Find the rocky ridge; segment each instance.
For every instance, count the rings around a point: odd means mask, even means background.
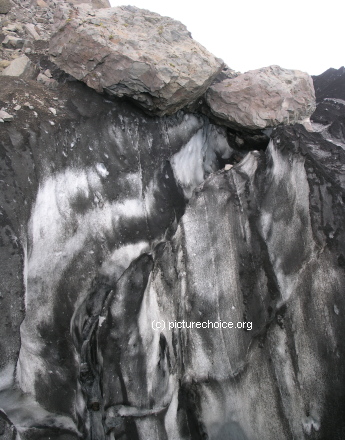
[[[318,76],[313,77],[314,85],[317,98],[317,102],[321,101],[325,98],[332,98],[345,100],[344,90],[345,74],[345,68],[341,66],[338,70],[333,68],[329,69],[322,74]]]

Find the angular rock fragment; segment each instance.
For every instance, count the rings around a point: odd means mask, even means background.
[[[4,110],[0,110],[0,119],[7,122],[11,121],[15,118],[13,116],[9,114],[5,111]]]
[[[32,70],[32,64],[30,60],[26,55],[22,55],[11,62],[9,66],[5,69],[3,70],[2,75],[7,76],[17,76],[17,77],[29,74]]]
[[[9,49],[18,49],[22,48],[24,44],[24,40],[21,38],[16,37],[8,35],[7,35],[2,43],[2,46]]]
[[[158,115],[171,114],[191,103],[203,94],[222,68],[223,63],[193,39],[184,25],[170,18],[130,6],[93,11],[92,15],[88,15],[85,8],[78,8],[72,11],[57,33],[51,38],[50,51],[53,61],[63,70],[99,92],[104,90],[119,97],[126,96],[136,101],[144,108]]]
[[[21,29],[21,25],[16,23],[11,23],[1,29],[6,32],[4,33],[10,32],[18,33]]]
[[[24,25],[25,29],[28,35],[35,40],[39,40],[40,39],[40,35],[38,33],[34,24],[30,23]]]
[[[228,79],[212,85],[206,93],[206,100],[212,113],[220,122],[233,128],[243,128],[252,130],[263,129],[283,124],[294,124],[308,118],[315,109],[315,97],[312,79],[308,74],[300,71],[284,69],[278,66],[271,66],[247,72],[232,79]]]

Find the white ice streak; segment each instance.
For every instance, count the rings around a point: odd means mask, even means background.
[[[103,263],[101,267],[100,272],[112,277],[117,280],[125,270],[130,264],[133,261],[143,253],[149,251],[149,243],[146,241],[141,241],[134,244],[129,244],[121,247],[115,250]]]
[[[147,362],[146,364],[147,378],[146,376],[147,390],[149,395],[153,395],[156,389],[164,385],[161,381],[158,387],[157,380],[157,366],[160,361],[160,346],[159,341],[161,333],[152,329],[152,321],[164,319],[167,322],[172,319],[173,312],[169,307],[165,310],[167,317],[161,309],[162,304],[159,305],[157,294],[152,282],[152,274],[151,274],[145,291],[139,314],[138,321],[141,342],[145,350]],[[176,374],[171,374],[165,384],[165,389],[160,398],[155,402],[155,406],[161,407],[165,407],[170,404],[174,392],[177,388]],[[166,338],[170,353],[174,353],[171,337],[171,333],[165,328],[162,332]],[[171,355],[170,363],[174,364],[174,359]]]
[[[84,212],[79,212],[74,206],[77,198],[82,199],[88,204],[91,194],[102,193],[102,187],[99,176],[91,170],[82,171],[69,169],[57,176],[52,176],[46,180],[39,190],[30,223],[29,240],[32,245],[30,250],[28,268],[31,278],[49,274],[58,276],[67,265],[73,256],[82,249],[86,240],[96,234],[116,234],[116,221],[124,218],[142,217],[144,213],[144,206],[139,193],[136,198],[128,199],[117,202],[104,201],[102,206],[93,205]]]
[[[183,188],[185,196],[189,199],[192,195],[194,189],[203,182],[204,178],[203,158],[207,145],[205,144],[205,140],[202,129],[197,132],[181,150],[173,156],[171,163],[175,176],[176,180],[180,183]]]
[[[139,185],[135,185],[135,189],[128,193],[131,198],[111,202],[106,200],[100,175],[92,167],[84,170],[68,169],[61,173],[49,177],[40,185],[29,225],[28,250],[26,269],[27,273],[26,308],[26,317],[21,327],[22,345],[18,365],[18,380],[24,391],[34,393],[37,372],[43,373],[46,367],[39,354],[42,348],[42,341],[37,332],[37,326],[43,323],[50,325],[53,318],[53,305],[57,287],[65,269],[80,252],[92,251],[92,242],[99,242],[99,237],[106,236],[114,237],[114,248],[121,246],[121,239],[117,231],[118,222],[125,222],[131,219],[140,219],[146,216],[150,208],[143,200]],[[113,272],[120,272],[126,263],[130,264],[130,259],[139,255],[145,247],[146,243],[128,248],[118,254],[119,258],[124,257],[126,261],[116,261],[116,253],[111,255],[107,269],[114,263]],[[111,250],[105,250],[105,255]]]
[[[206,125],[195,133],[184,147],[172,157],[171,162],[175,177],[182,187],[186,198],[189,199],[192,195],[194,189],[202,183],[207,175],[218,170],[217,158],[228,159],[231,155],[232,151],[228,144],[226,137],[220,129],[212,125]]]

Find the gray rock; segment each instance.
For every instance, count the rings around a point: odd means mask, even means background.
[[[24,40],[21,38],[8,35],[7,35],[3,41],[2,44],[3,47],[11,49],[18,49],[22,48],[24,44]]]
[[[309,117],[315,109],[315,97],[312,79],[308,74],[300,71],[284,69],[278,66],[271,66],[261,69],[250,71],[231,79],[226,79],[211,86],[206,93],[206,100],[211,112],[218,120],[231,127],[236,128],[240,127],[253,130],[276,126],[280,124],[295,124]]]
[[[30,60],[26,55],[23,55],[13,60],[9,66],[3,70],[2,75],[5,76],[22,76],[29,75],[32,71],[32,64]]]
[[[24,25],[24,27],[28,35],[35,40],[39,40],[41,38],[36,29],[34,24],[30,23],[28,23]]]
[[[11,4],[10,0],[0,0],[0,14],[6,14],[10,11],[12,7],[12,2]]]
[[[7,26],[3,27],[3,29],[2,30],[6,32],[6,31],[11,32],[17,33],[18,32],[20,28],[18,24],[12,23],[8,24]]]
[[[42,73],[45,73],[43,74],[49,78],[52,78],[52,75],[50,70],[48,69],[47,69]]]
[[[58,83],[55,79],[49,77],[45,74],[43,73],[39,73],[39,74],[37,77],[37,82],[39,82],[43,84],[47,87],[51,89],[53,89],[57,87]]]
[[[94,11],[94,16],[88,14],[85,7],[68,14],[73,18],[67,18],[50,41],[50,51],[53,61],[63,70],[78,79],[85,82],[88,86],[100,92],[104,90],[119,97],[125,96],[134,100],[147,110],[160,115],[173,113],[200,97],[222,69],[223,63],[193,39],[184,25],[172,19],[135,7],[129,6]]]
[[[13,116],[9,114],[5,111],[4,110],[0,110],[0,119],[2,119],[4,121],[8,122],[13,120],[14,118]]]
[[[23,105],[24,107],[29,109],[32,110],[34,109],[34,105],[33,107],[29,102],[25,102]]]

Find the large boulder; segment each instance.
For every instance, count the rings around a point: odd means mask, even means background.
[[[135,100],[144,108],[158,115],[171,114],[193,102],[203,94],[223,67],[223,62],[216,58],[192,38],[186,27],[178,21],[145,10],[130,6],[96,10],[88,9],[85,4],[70,10],[68,18],[62,21],[60,28],[53,36],[50,43],[50,51],[53,61],[63,70],[99,92],[105,91],[121,97],[125,96]]]
[[[234,128],[240,127],[252,130],[263,129],[281,124],[294,124],[302,121],[310,116],[315,109],[315,96],[312,78],[306,73],[300,71],[284,69],[278,66],[271,66],[250,71],[231,79],[226,79],[211,86],[207,91],[206,100],[212,114],[224,124]]]

